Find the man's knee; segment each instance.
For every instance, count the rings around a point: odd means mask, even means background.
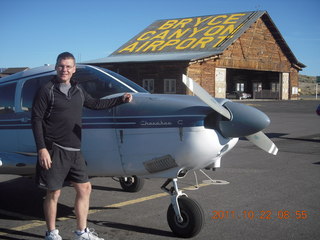
[[[90,195],[92,187],[91,188],[91,183],[89,182],[85,183],[79,183],[73,184],[77,193],[83,196],[85,196]]]
[[[59,196],[60,198],[61,190],[58,190],[50,191],[49,190],[47,191],[46,200],[49,200],[58,202]]]

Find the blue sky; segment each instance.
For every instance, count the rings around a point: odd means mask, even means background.
[[[299,73],[307,75],[320,76],[320,21],[318,15],[320,11],[320,0],[219,0],[128,0],[0,0],[0,68],[11,67],[36,67],[45,64],[53,64],[58,54],[64,51],[71,51],[79,61],[86,61],[106,57],[145,28],[156,20],[163,19],[178,18],[262,10],[267,11],[298,60],[308,66]]]

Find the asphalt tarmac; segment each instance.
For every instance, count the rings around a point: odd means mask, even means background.
[[[279,148],[279,152],[277,156],[270,155],[260,150],[244,139],[240,139],[235,148],[222,159],[222,167],[216,171],[204,171],[211,179],[218,180],[215,184],[209,184],[205,175],[197,171],[197,178],[200,187],[195,189],[196,179],[194,173],[189,173],[187,177],[178,181],[179,187],[191,198],[196,200],[203,208],[205,219],[205,224],[201,232],[193,239],[246,240],[256,239],[275,240],[289,239],[298,240],[319,239],[320,233],[320,116],[316,115],[315,110],[320,101],[310,100],[298,101],[249,101],[243,102],[264,111],[271,118],[271,124],[264,132],[272,139]],[[141,192],[133,193],[123,192],[118,182],[108,178],[92,178],[93,187],[88,222],[89,227],[95,229],[104,239],[128,239],[132,240],[153,239],[178,239],[172,233],[167,223],[166,214],[171,198],[160,189],[165,179],[147,179]],[[0,239],[43,239],[46,228],[43,218],[42,207],[43,191],[35,188],[33,179],[7,175],[0,175]],[[76,224],[73,209],[74,191],[72,187],[64,187],[59,203],[57,226],[64,239],[71,239]]]

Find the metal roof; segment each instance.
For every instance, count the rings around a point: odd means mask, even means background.
[[[158,20],[153,23],[115,51],[108,57],[84,62],[88,64],[95,63],[145,62],[156,61],[193,61],[221,54],[234,42],[255,22],[260,18],[264,21],[271,31],[277,42],[286,55],[292,62],[300,67],[306,67],[298,62],[268,14],[266,11],[253,11],[249,12],[223,14],[186,18]]]

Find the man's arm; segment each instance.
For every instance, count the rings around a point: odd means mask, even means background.
[[[122,96],[108,99],[99,99],[93,98],[87,93],[82,88],[82,90],[84,97],[84,106],[88,108],[97,110],[102,109],[106,109],[114,107],[123,103],[127,103],[132,101],[132,94],[128,93],[126,93],[123,95]]]
[[[45,90],[44,88],[40,89],[33,103],[31,120],[32,124],[32,128],[37,148],[37,150],[41,149],[46,147],[44,138],[43,125],[43,121],[49,102],[50,102],[49,97]]]
[[[34,101],[32,109],[32,128],[36,145],[38,152],[38,159],[41,167],[48,169],[51,167],[51,158],[45,144],[43,128],[43,118],[44,118],[47,107],[50,101],[48,96],[45,92],[44,89],[40,89]]]

